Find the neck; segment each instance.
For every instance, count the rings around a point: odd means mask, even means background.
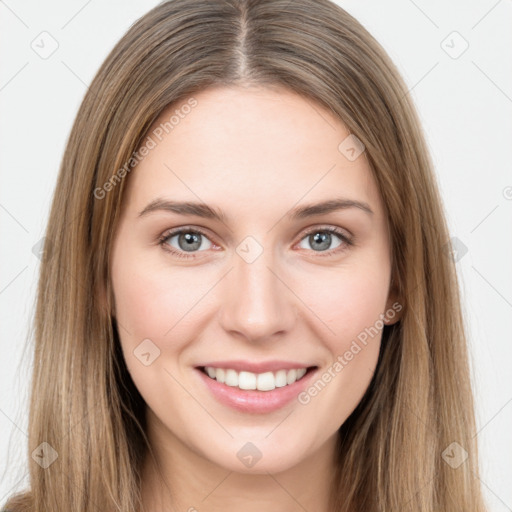
[[[275,512],[302,512],[306,510],[314,510],[318,512],[328,512],[332,476],[335,472],[334,455],[336,435],[332,437],[310,457],[287,469],[278,473],[255,474],[234,472],[211,461],[191,449],[161,424],[148,429],[150,443],[155,453],[155,460],[148,454],[145,459],[142,472],[142,503],[144,512],[194,512],[201,511],[216,512],[239,509],[245,512],[259,512],[263,510],[271,510]]]

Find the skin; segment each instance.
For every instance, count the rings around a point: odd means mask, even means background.
[[[144,466],[142,492],[145,510],[258,511],[328,510],[327,499],[337,430],[361,401],[376,367],[382,333],[377,334],[337,373],[331,369],[338,355],[343,355],[362,331],[375,324],[397,299],[390,290],[391,252],[384,206],[364,152],[352,162],[337,148],[350,132],[330,111],[284,88],[217,87],[194,95],[198,103],[130,173],[112,253],[111,270],[116,319],[126,364],[147,406],[148,436],[158,458],[165,485],[148,458]],[[279,359],[309,362],[320,367],[317,379],[330,369],[336,375],[307,405],[295,400],[273,413],[245,414],[222,405],[212,396],[194,367],[202,362],[223,359],[271,360]],[[226,213],[228,222],[162,211],[137,216],[155,198],[203,202]],[[368,203],[374,215],[354,207],[292,222],[285,217],[292,208],[341,196]],[[180,227],[200,228],[208,234],[196,252],[186,252],[177,235],[166,239],[167,246],[196,258],[182,259],[167,252],[157,241],[167,230]],[[334,235],[322,250],[306,233],[307,228],[323,228],[336,226],[355,241],[351,247]],[[260,243],[262,254],[249,264],[235,250],[248,235]],[[146,366],[132,353],[145,338],[159,348],[160,356]],[[237,453],[249,440],[258,448],[263,457],[250,469],[240,462]],[[176,105],[164,112],[154,126],[169,118]]]

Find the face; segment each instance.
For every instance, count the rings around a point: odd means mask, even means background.
[[[168,449],[181,449],[231,471],[262,473],[289,469],[333,443],[337,431],[362,399],[377,364],[384,314],[398,319],[390,292],[391,256],[385,212],[367,160],[344,125],[326,109],[284,89],[222,87],[206,90],[194,96],[193,107],[172,106],[152,126],[147,153],[127,178],[122,211],[112,250],[111,270],[116,322],[127,367],[147,406],[149,430]],[[343,200],[335,209],[303,207]],[[199,206],[178,206],[170,203],[194,203]],[[171,125],[160,126],[175,114]]]

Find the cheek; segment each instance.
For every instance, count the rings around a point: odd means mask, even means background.
[[[382,314],[385,310],[389,286],[389,270],[383,266],[352,266],[344,268],[333,270],[326,274],[322,280],[308,280],[308,288],[302,288],[302,297],[308,297],[307,304],[319,322],[328,327],[326,339],[333,353],[339,353],[352,339],[356,338],[367,329],[375,325],[381,325]]]
[[[149,262],[149,258],[131,257],[129,251],[125,251],[122,258],[117,258],[112,269],[112,282],[115,299],[116,321],[122,349],[128,369],[137,387],[148,404],[160,396],[153,391],[169,385],[172,381],[166,371],[174,367],[174,360],[179,358],[181,352],[186,345],[194,312],[194,305],[205,291],[197,288],[198,281],[187,279],[179,269],[170,269],[161,265]]]
[[[112,277],[116,308],[116,318],[125,328],[125,332],[130,332],[133,336],[163,339],[179,323],[186,321],[187,313],[201,297],[201,290],[197,288],[198,283],[196,278],[190,280],[190,273],[186,277],[181,269],[173,269],[157,264],[151,264],[146,261],[138,261],[127,256],[119,261],[113,270]]]
[[[319,337],[330,355],[329,360],[306,390],[298,396],[299,403],[305,406],[310,418],[325,418],[324,428],[334,431],[340,427],[359,404],[370,383],[378,361],[383,325],[381,315],[385,310],[388,288],[388,275],[385,268],[379,267],[374,270],[367,269],[358,269],[354,267],[332,275],[327,285],[322,288],[313,287],[308,304],[322,322],[314,321],[325,335]],[[323,325],[328,325],[328,331]]]
[[[150,262],[150,258],[130,257],[129,251],[125,251],[122,258],[118,258],[112,269],[112,281],[115,300],[116,318],[121,345],[127,366],[141,392],[145,390],[150,394],[152,389],[160,389],[162,384],[157,379],[170,380],[165,370],[179,371],[182,354],[191,340],[200,333],[205,315],[204,310],[208,292],[212,287],[212,277],[209,272],[176,267],[172,268],[162,260]],[[152,361],[148,366],[144,366],[143,357]],[[143,356],[149,352],[150,356]]]
[[[159,277],[147,269],[135,266],[131,266],[130,270],[124,269],[121,264],[113,276],[113,284],[116,306],[116,318],[124,332],[136,337],[159,338],[169,329],[175,305],[172,294],[164,295],[165,283],[156,277]]]

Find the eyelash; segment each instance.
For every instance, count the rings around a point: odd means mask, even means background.
[[[354,239],[346,236],[340,229],[330,226],[327,227],[315,228],[307,231],[301,239],[301,241],[308,236],[315,233],[328,233],[337,235],[341,239],[342,243],[339,247],[326,251],[312,251],[317,252],[319,257],[329,257],[347,250],[349,247],[354,245]],[[185,259],[193,259],[197,257],[194,255],[188,255],[184,252],[172,248],[165,242],[172,237],[184,233],[189,233],[200,234],[209,239],[208,235],[203,231],[201,229],[189,227],[185,227],[165,232],[158,240],[158,244],[166,251],[177,257]]]

